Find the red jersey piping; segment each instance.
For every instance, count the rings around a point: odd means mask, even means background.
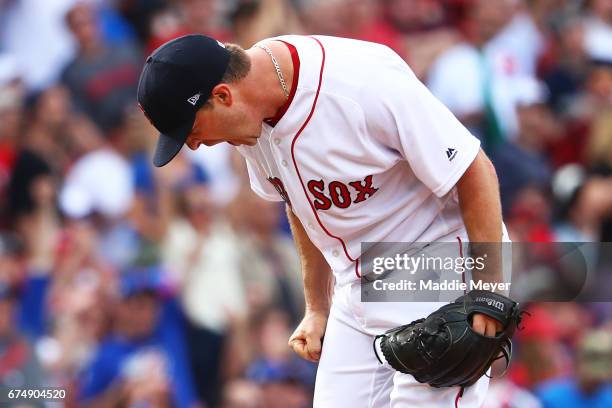
[[[457,242],[458,240],[459,252],[459,257],[462,258],[464,257],[463,252],[463,243],[460,236],[456,236]],[[466,284],[465,276],[465,272],[466,271],[462,272],[462,283]],[[464,296],[467,292],[464,288]]]
[[[464,389],[465,388],[461,387],[458,392],[455,399],[455,408],[459,408],[459,401],[462,396],[463,396]]]
[[[303,189],[306,198],[320,227],[321,227],[328,236],[338,240],[341,244],[345,255],[351,262],[355,262],[356,266],[356,270],[355,271],[358,278],[360,277],[358,269],[358,261],[350,256],[345,243],[342,238],[332,234],[322,223],[314,206],[309,197],[298,167],[294,152],[295,144],[312,117],[314,113],[320,92],[322,81],[322,77],[324,69],[326,56],[325,53],[325,49],[321,42],[316,37],[310,37],[319,44],[322,52],[322,58],[321,67],[319,75],[319,81],[317,89],[310,113],[296,134],[292,142],[291,149],[292,160],[297,174]]]

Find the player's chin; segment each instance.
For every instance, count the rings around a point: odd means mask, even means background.
[[[252,136],[245,139],[242,144],[250,146],[252,146],[256,145],[258,140],[259,136]]]
[[[239,146],[243,145],[252,146],[256,145],[258,140],[259,136],[251,136],[249,137],[245,137],[238,141],[234,140],[227,140],[227,143],[234,146]]]

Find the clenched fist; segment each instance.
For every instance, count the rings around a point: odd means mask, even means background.
[[[327,313],[323,312],[307,311],[303,319],[289,339],[288,344],[300,357],[312,362],[316,362],[320,359],[322,347],[322,342],[326,327],[328,317]]]

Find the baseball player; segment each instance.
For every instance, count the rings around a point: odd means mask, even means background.
[[[160,133],[153,161],[156,166],[164,166],[186,145],[191,149],[227,142],[237,147],[246,160],[252,189],[265,200],[284,201],[302,264],[306,306],[305,317],[289,340],[290,347],[303,358],[319,362],[314,399],[314,407],[481,407],[489,381],[483,374],[492,361],[486,361],[468,378],[459,379],[455,373],[438,380],[411,369],[401,356],[417,352],[411,336],[403,342],[407,322],[426,317],[439,307],[439,303],[392,302],[360,302],[361,242],[422,242],[445,241],[502,242],[504,235],[496,173],[477,140],[430,93],[399,56],[383,45],[335,37],[290,35],[264,40],[247,50],[200,35],[189,35],[164,44],[146,60],[138,88],[138,104]],[[492,301],[493,292],[463,298],[459,312],[477,338],[497,338],[508,326],[507,315],[493,313],[486,306],[504,303]],[[473,342],[461,355],[477,352],[481,346]],[[386,337],[372,349],[375,337]],[[424,366],[438,367],[429,360]],[[511,302],[505,310],[514,310]]]

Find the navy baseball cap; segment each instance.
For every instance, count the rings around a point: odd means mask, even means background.
[[[214,87],[221,81],[229,62],[229,51],[218,40],[202,35],[187,35],[168,42],[157,49],[147,58],[139,80],[137,96],[139,106],[155,128],[161,132],[153,159],[154,166],[160,167],[168,163],[181,149],[192,129],[197,111],[209,98]]]

